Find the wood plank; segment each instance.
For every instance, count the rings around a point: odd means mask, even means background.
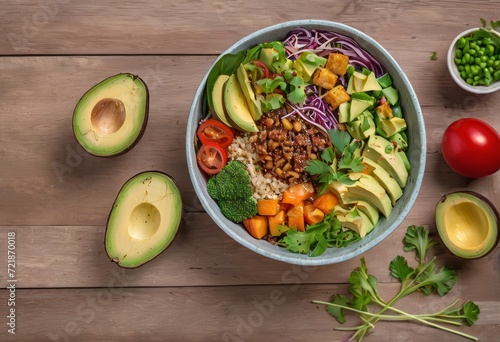
[[[285,3],[273,4],[273,11],[263,10],[269,3],[262,0],[249,2],[240,0],[226,1],[196,1],[160,0],[138,1],[128,4],[116,0],[99,3],[94,1],[82,3],[68,0],[22,1],[7,0],[3,2],[3,17],[0,35],[5,38],[0,41],[0,54],[199,54],[219,54],[235,42],[254,31],[267,26],[290,20],[304,19],[304,14],[299,9],[304,3],[295,0]],[[426,50],[427,59],[434,50],[441,52],[444,47],[440,38],[450,42],[455,35],[469,27],[478,26],[480,17],[489,18],[496,2],[492,0],[468,2],[454,0],[435,2],[427,0],[415,1],[378,1],[376,5],[360,1],[342,2],[319,0],[308,5],[307,11],[316,19],[333,20],[352,26],[370,35],[391,51],[401,51],[409,49],[415,52]],[[407,44],[409,38],[415,44]]]
[[[191,101],[202,77],[213,62],[214,57],[168,56],[130,57],[1,57],[0,70],[2,75],[0,142],[0,188],[2,192],[0,199],[0,225],[103,225],[115,196],[123,183],[134,174],[147,169],[157,169],[168,173],[178,180],[187,212],[202,210],[187,175],[184,145],[184,132]],[[439,146],[443,132],[449,123],[461,117],[479,116],[500,130],[500,119],[497,114],[500,109],[500,93],[480,97],[465,94],[445,75],[444,62],[433,63],[426,58],[418,60],[408,67],[408,75],[415,75],[411,80],[420,98],[427,129],[428,147],[427,170],[421,195],[427,214],[443,193],[469,186],[488,196],[500,207],[500,199],[493,194],[500,189],[500,174],[471,182],[451,172],[442,158]],[[151,94],[150,121],[144,137],[132,151],[118,158],[104,159],[90,156],[80,149],[71,133],[71,118],[73,109],[80,96],[90,87],[105,77],[124,71],[140,74],[149,86]],[[429,67],[429,73],[444,74],[437,82],[429,82],[429,75],[418,72]],[[405,52],[405,60],[411,60],[411,52]]]
[[[194,287],[182,288],[124,288],[118,283],[113,287],[90,289],[58,290],[16,290],[16,336],[8,334],[5,327],[0,332],[1,341],[108,341],[112,340],[129,341],[283,341],[330,340],[339,341],[346,338],[347,333],[332,330],[340,325],[324,311],[323,307],[309,303],[313,299],[326,300],[334,293],[346,293],[346,287],[333,285],[267,286],[251,287],[246,286],[201,288]],[[393,341],[422,340],[435,342],[467,340],[452,334],[414,323],[389,323],[379,322],[369,336],[370,341]],[[477,336],[482,341],[494,341],[499,333],[500,302],[478,301],[481,311],[479,321],[473,327],[457,327],[459,331]],[[452,299],[438,299],[415,294],[412,302],[415,307],[403,302],[399,307],[416,313],[431,312],[450,304]],[[393,291],[393,286],[382,285],[380,290],[383,296]],[[354,316],[348,316],[347,327],[356,324]],[[2,313],[8,310],[3,300],[1,306]],[[2,297],[7,292],[3,288]]]
[[[123,288],[118,286],[98,289],[70,290],[17,290],[16,295],[16,336],[8,335],[4,328],[0,333],[3,341],[21,340],[26,341],[107,341],[111,340],[130,341],[247,341],[298,341],[315,340],[322,341],[343,339],[349,334],[332,330],[340,325],[324,311],[322,307],[309,302],[314,299],[327,300],[331,294],[346,292],[345,286],[323,285],[304,285],[297,286],[221,287],[206,288],[201,294],[199,287],[178,288]],[[414,323],[390,323],[379,322],[369,336],[370,341],[398,341],[411,339],[417,336],[419,340],[437,341],[450,340],[458,341],[465,340],[454,335]],[[499,302],[479,301],[481,312],[478,322],[473,327],[458,327],[461,332],[478,336],[481,341],[494,341],[498,332]],[[424,298],[418,294],[399,308],[416,312],[433,311],[451,303],[448,299]],[[347,325],[354,325],[356,321],[353,316],[349,316]],[[391,291],[390,286],[382,286],[381,294]],[[2,302],[2,312],[6,311],[6,305]]]
[[[310,284],[333,283],[345,283],[351,271],[359,265],[359,258],[338,264],[318,267],[306,267],[288,264],[265,258],[241,246],[224,233],[207,218],[207,214],[190,213],[185,217],[185,221],[174,243],[159,257],[138,269],[122,270],[108,260],[103,247],[104,229],[98,226],[76,227],[52,227],[48,226],[14,227],[8,230],[16,232],[16,276],[19,288],[30,288],[105,287],[111,279],[119,275],[127,279],[127,286],[198,286],[287,284],[306,283]],[[488,256],[480,260],[464,261],[452,256],[444,250],[436,233],[430,228],[438,244],[431,252],[438,257],[438,263],[457,270],[459,279],[455,289],[464,296],[469,296],[477,300],[500,300],[500,276],[497,271],[500,252],[500,246]],[[391,260],[398,255],[404,255],[413,264],[413,253],[403,253],[401,242],[409,224],[416,221],[416,216],[408,219],[386,240],[363,255],[366,259],[368,269],[382,282],[395,282],[389,275],[388,266]],[[4,270],[0,270],[1,287],[8,286],[7,277]],[[0,255],[7,255],[6,243],[1,243]]]

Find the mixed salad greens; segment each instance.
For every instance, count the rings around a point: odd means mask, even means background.
[[[352,38],[332,32],[299,28],[289,32],[284,40],[261,43],[248,50],[222,56],[214,65],[207,78],[205,110],[211,114],[201,122],[197,135],[201,143],[197,158],[201,169],[209,176],[208,193],[216,200],[225,216],[235,222],[241,222],[255,239],[265,238],[294,252],[317,256],[330,247],[343,247],[362,238],[378,224],[380,214],[388,218],[406,183],[410,167],[406,154],[408,140],[405,133],[406,124],[400,104],[398,90],[393,87],[392,80],[377,60],[357,44]],[[308,159],[305,171],[313,181],[291,185],[279,199],[254,200],[248,193],[251,183],[250,177],[241,176],[241,166],[235,166],[236,161],[228,159],[228,145],[238,135],[255,136],[263,129],[261,120],[272,113],[279,113],[282,130],[295,130],[294,122],[299,121],[299,128],[308,125],[323,133],[330,144],[321,149],[319,156]]]

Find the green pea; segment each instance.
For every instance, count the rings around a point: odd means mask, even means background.
[[[500,70],[498,70],[493,74],[493,78],[495,81],[499,81],[500,79]]]
[[[462,58],[463,54],[462,50],[458,49],[457,49],[455,53],[455,56],[458,58]]]
[[[473,79],[471,78],[467,78],[466,80],[466,84],[467,83],[471,85],[473,84]]]
[[[493,56],[494,50],[494,46],[492,45],[487,45],[485,49],[486,50],[486,54],[489,56]]]
[[[500,66],[500,60],[496,60],[494,63],[493,67],[496,69],[498,69]]]
[[[458,41],[457,42],[457,47],[459,48],[463,48],[465,46],[466,42],[466,41],[464,37],[460,37]]]
[[[481,62],[487,62],[488,61],[488,57],[486,56],[481,56],[480,58]]]
[[[487,66],[492,67],[494,63],[494,60],[488,59],[486,62]]]
[[[466,64],[468,65],[465,65],[465,70],[467,74],[470,74],[471,70],[471,69],[470,65]]]
[[[465,69],[466,68],[462,65],[458,65],[458,70],[460,71],[464,71]]]
[[[489,70],[486,68],[484,70],[483,68],[484,77],[488,79],[492,78],[491,77],[491,74]]]
[[[480,68],[484,69],[486,67],[486,63],[482,62],[479,64]]]
[[[478,65],[482,62],[480,58],[479,57],[475,57],[477,58],[474,58],[474,61],[476,65]]]
[[[470,42],[470,44],[469,45],[471,49],[475,49],[477,46],[475,42]]]
[[[483,45],[483,41],[479,39],[479,40],[476,41],[476,45]]]
[[[490,72],[491,73],[493,73],[494,70],[493,67],[492,68],[491,66],[487,68]]]
[[[489,79],[485,79],[484,81],[484,85],[487,86],[491,85],[491,82],[492,84],[494,80],[491,78]]]
[[[465,58],[465,63],[468,63],[470,61],[471,57],[471,56],[470,54],[466,52],[467,53],[465,53],[463,58]]]
[[[484,54],[484,49],[480,50],[477,50],[477,55],[480,56],[484,56],[485,52]]]
[[[471,48],[472,49],[468,49],[470,50],[468,51],[471,56],[475,56],[476,54],[476,50]]]
[[[461,78],[465,80],[467,77],[467,75],[465,71],[461,71],[460,74]]]

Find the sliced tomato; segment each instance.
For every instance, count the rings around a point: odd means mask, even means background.
[[[197,154],[197,161],[200,168],[206,173],[212,175],[217,173],[226,165],[227,161],[227,156],[226,152],[220,145],[213,143],[207,143],[201,146]]]
[[[254,60],[249,63],[251,63],[258,67],[262,72],[261,80],[262,79],[269,78],[270,74],[268,67],[262,61],[258,60]]]
[[[226,148],[230,145],[233,140],[234,136],[232,130],[223,123],[214,119],[210,119],[201,123],[197,131],[197,135],[203,145],[210,143],[214,143],[218,144],[221,148]]]

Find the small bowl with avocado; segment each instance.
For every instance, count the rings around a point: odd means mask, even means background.
[[[206,212],[219,227],[236,242],[253,251],[268,258],[292,264],[313,266],[339,263],[359,256],[382,242],[399,227],[416,201],[422,182],[426,158],[426,138],[424,121],[418,99],[407,77],[394,58],[372,38],[353,28],[336,22],[317,20],[300,20],[286,22],[261,29],[243,38],[224,51],[204,76],[195,94],[188,118],[186,134],[186,154],[189,173],[195,191]],[[326,248],[322,254],[294,252],[277,243],[270,243],[265,236],[277,236],[272,229],[274,222],[271,216],[241,223],[236,223],[223,214],[227,207],[222,209],[207,188],[207,182],[215,177],[203,172],[199,165],[200,143],[199,134],[200,122],[205,122],[210,111],[210,120],[223,121],[224,115],[212,110],[213,105],[223,103],[229,118],[228,123],[236,130],[258,135],[263,131],[263,123],[254,118],[256,125],[241,126],[242,119],[233,117],[238,113],[248,121],[255,115],[253,101],[247,101],[245,82],[240,81],[239,92],[227,94],[239,98],[239,111],[234,110],[234,101],[228,104],[223,90],[233,89],[238,77],[238,65],[227,76],[211,77],[211,71],[217,66],[224,68],[229,64],[218,62],[227,55],[250,54],[253,47],[263,44],[272,54],[272,42],[283,41],[292,32],[313,32],[320,31],[342,35],[348,41],[358,44],[374,59],[379,63],[380,69],[376,69],[379,75],[375,79],[371,73],[358,65],[357,73],[348,75],[353,79],[351,86],[334,82],[335,77],[326,73],[325,81],[337,84],[339,97],[333,95],[324,111],[332,110],[335,116],[343,115],[338,104],[334,109],[334,103],[349,90],[356,89],[359,94],[353,95],[356,111],[342,107],[353,122],[359,120],[359,125],[352,125],[350,134],[371,134],[375,129],[371,121],[377,121],[378,128],[383,129],[379,121],[387,121],[385,129],[399,132],[404,129],[405,162],[397,145],[378,138],[367,139],[363,150],[367,158],[376,162],[366,166],[368,175],[359,171],[348,181],[352,186],[330,187],[331,191],[338,191],[342,199],[342,204],[337,206],[339,219],[347,226],[353,223],[359,228],[364,224],[368,225],[377,217],[377,223],[365,230],[359,229],[360,239],[341,248]],[[300,96],[301,87],[313,82],[320,82],[317,71],[307,74],[302,64],[310,65],[322,59],[310,55],[302,60],[297,58],[301,63],[289,61],[274,64],[280,57],[276,55],[267,61],[279,72],[264,77],[283,76],[282,89],[259,96],[260,109],[265,113],[280,105],[281,95],[286,92],[287,103]],[[374,109],[375,99],[363,95],[365,90],[378,96],[377,105],[388,102],[385,106],[399,107],[385,117],[374,118],[366,111]],[[254,77],[267,73],[257,60],[255,67],[248,65],[246,71]],[[354,206],[340,207],[350,199],[359,198],[362,193],[367,200],[362,204],[357,201]],[[224,97],[207,105],[208,98],[216,93]],[[401,109],[405,120],[404,128],[392,117],[401,116]],[[292,220],[292,204],[287,204],[288,225]],[[381,90],[364,88],[378,87],[382,83],[386,95]],[[226,84],[223,88],[214,85],[218,80]],[[272,86],[273,81],[263,82],[262,87]],[[302,192],[311,191],[301,182]],[[390,80],[380,78],[385,73],[391,76]],[[259,174],[250,172],[252,179],[259,178]],[[269,224],[267,235],[261,228]],[[358,146],[352,152],[361,153],[362,149]],[[384,180],[394,186],[390,190]],[[287,129],[282,119],[280,125]],[[302,123],[307,122],[307,118],[302,118]],[[297,222],[297,231],[302,231]],[[299,202],[293,208],[301,207]],[[390,168],[393,176],[388,176]],[[207,93],[207,87],[213,90]],[[299,72],[302,79],[297,79]],[[375,182],[376,174],[380,176]],[[254,87],[254,92],[260,91]]]

